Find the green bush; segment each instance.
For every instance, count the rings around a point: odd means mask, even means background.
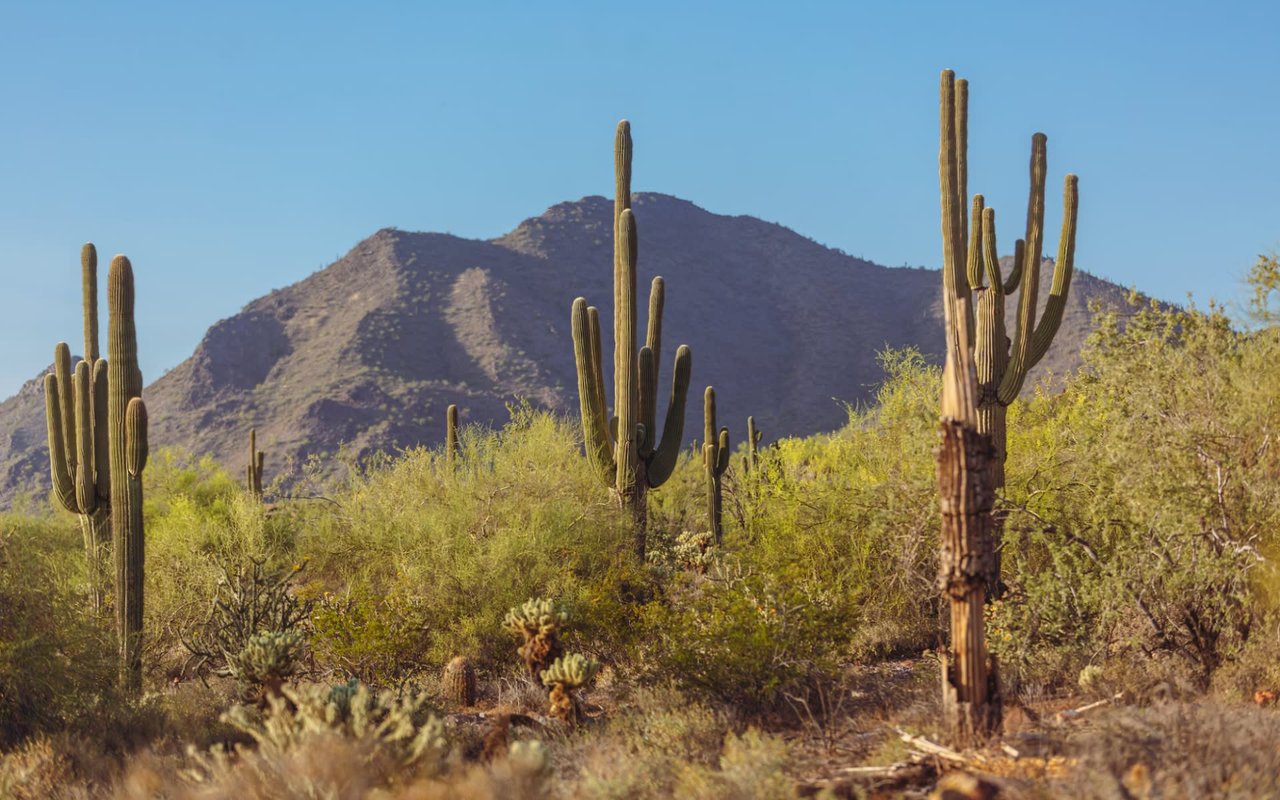
[[[112,685],[115,677],[115,650],[108,621],[89,615],[84,552],[80,533],[69,515],[41,518],[7,514],[0,517],[0,721],[0,747],[7,746],[35,732],[57,728],[74,719]]]

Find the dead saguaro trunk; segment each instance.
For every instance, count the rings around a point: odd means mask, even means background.
[[[944,715],[953,740],[960,747],[979,742],[999,730],[1002,717],[996,663],[987,651],[983,609],[995,562],[993,535],[994,476],[991,465],[996,456],[989,434],[980,431],[977,374],[973,352],[974,311],[965,273],[964,158],[956,138],[963,142],[966,93],[963,81],[958,88],[951,71],[942,74],[940,173],[944,257],[943,282],[946,348],[940,415],[940,442],[937,455],[941,527],[939,588],[950,609],[951,643],[941,662]]]
[[[941,522],[941,547],[938,585],[950,609],[951,646],[942,663],[943,705],[948,727],[955,741],[963,745],[982,740],[1000,729],[1001,707],[996,662],[986,649],[984,611],[987,578],[993,566],[992,512],[994,493],[991,483],[991,463],[995,455],[989,436],[977,431],[975,408],[965,409],[954,402],[964,394],[955,386],[945,389],[940,421],[940,443],[937,453]],[[944,380],[954,383],[964,379],[963,372],[949,361]]]

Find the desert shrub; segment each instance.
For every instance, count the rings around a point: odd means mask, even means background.
[[[1013,641],[1002,645],[1008,674],[1023,680],[1039,670],[1054,679],[1050,662],[1063,664],[1061,679],[1072,678],[1082,661],[1122,658],[1145,660],[1169,653],[1194,673],[1196,684],[1206,687],[1214,671],[1240,652],[1268,602],[1259,586],[1271,581],[1280,510],[1275,434],[1280,427],[1280,379],[1270,367],[1279,352],[1274,330],[1246,334],[1234,329],[1220,310],[1172,309],[1153,304],[1135,308],[1125,320],[1104,314],[1086,352],[1084,371],[1061,392],[1012,409],[1006,554],[1011,591],[999,626]]]
[[[1070,741],[1069,750],[1081,763],[1052,789],[1061,796],[1084,797],[1128,797],[1245,798],[1274,797],[1280,790],[1280,753],[1274,745],[1280,735],[1280,716],[1263,711],[1204,702],[1191,704],[1171,703],[1147,709],[1125,709],[1108,715]]]
[[[780,441],[767,448],[759,470],[735,478],[746,526],[726,526],[726,549],[761,573],[822,588],[839,607],[840,627],[829,632],[834,642],[846,642],[859,656],[917,652],[934,645],[939,633],[936,576],[938,523],[933,455],[936,438],[939,373],[915,351],[887,351],[882,357],[887,377],[877,393],[877,406],[868,410],[849,409],[849,424],[837,433]]]
[[[841,643],[849,640],[838,607],[828,592],[800,579],[788,581],[785,575],[763,575],[744,567],[739,561],[717,562],[706,575],[686,574],[670,587],[668,599],[645,606],[644,627],[649,670],[690,690],[749,709],[760,710],[775,705],[783,691],[794,688],[813,674],[833,670]]]
[[[319,599],[311,616],[313,649],[319,669],[352,676],[372,685],[399,685],[420,671],[430,646],[428,614],[420,597],[403,595],[404,586],[388,595],[374,595],[367,585],[358,584],[339,593],[327,593]]]
[[[43,519],[10,514],[0,517],[0,721],[0,748],[38,731],[55,729],[69,723],[115,681],[114,647],[108,623],[88,613],[84,553],[79,530],[68,514]]]
[[[266,642],[262,635],[289,636],[292,645],[266,648],[281,653],[294,650],[302,645],[302,626],[307,622],[311,609],[311,602],[297,598],[292,583],[303,567],[301,562],[286,570],[269,570],[261,559],[251,559],[242,565],[219,564],[222,575],[215,587],[206,618],[183,638],[183,645],[189,651],[195,670],[207,668],[220,675],[235,677],[239,683],[253,683],[246,674],[256,669],[248,663],[260,659],[248,656],[249,646],[258,638],[258,651]],[[286,666],[291,675],[297,663]],[[287,665],[278,664],[271,669],[278,669]]]
[[[511,422],[499,432],[467,427],[461,436],[462,454],[456,469],[450,469],[442,454],[423,449],[409,451],[392,462],[370,465],[337,495],[338,506],[315,504],[297,522],[300,550],[310,555],[315,579],[337,594],[348,590],[356,596],[395,596],[421,610],[421,626],[427,638],[420,657],[436,667],[463,653],[486,666],[512,664],[510,637],[500,625],[507,610],[533,596],[556,596],[575,619],[574,636],[598,652],[619,653],[629,640],[630,602],[649,591],[647,575],[629,552],[627,527],[581,456],[575,428],[553,415],[516,408]]]
[[[751,729],[740,735],[733,731],[728,716],[671,688],[642,689],[629,698],[626,709],[601,728],[575,737],[560,754],[561,780],[556,786],[559,796],[593,798],[758,798],[791,797],[793,782],[783,773],[787,747],[777,738]]]

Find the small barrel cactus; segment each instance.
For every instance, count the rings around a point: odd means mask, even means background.
[[[443,672],[441,683],[441,693],[446,700],[462,707],[467,707],[475,705],[477,688],[475,670],[469,659],[464,656],[458,656],[450,661]]]
[[[599,671],[600,663],[579,653],[572,653],[557,659],[548,669],[541,672],[542,683],[551,689],[550,697],[551,705],[550,716],[570,724],[576,724],[581,718],[580,704],[573,691],[589,683]]]
[[[545,598],[527,600],[523,605],[510,610],[504,620],[504,626],[510,631],[523,637],[523,645],[518,649],[531,677],[536,678],[563,653],[558,640],[558,630],[567,620],[567,614],[558,608],[554,601]]]

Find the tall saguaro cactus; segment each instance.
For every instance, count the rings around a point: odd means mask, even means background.
[[[141,398],[142,376],[138,366],[134,317],[134,282],[131,264],[125,256],[115,256],[110,266],[108,276],[109,325],[108,332],[108,418],[111,482],[112,532],[116,572],[116,612],[121,664],[122,682],[126,688],[137,691],[141,683],[141,649],[143,602],[144,537],[142,513],[142,474],[147,458],[147,414]]]
[[[250,428],[248,462],[246,472],[246,482],[249,493],[256,499],[261,500],[263,496],[263,478],[265,462],[265,451],[257,449],[256,440],[256,429]]]
[[[998,258],[994,209],[985,206],[982,194],[973,196],[971,216],[965,217],[967,182],[967,81],[944,77],[952,86],[954,134],[950,158],[956,163],[956,228],[951,231],[954,261],[946,283],[949,292],[970,298],[966,315],[969,331],[967,341],[974,353],[978,431],[990,435],[995,452],[990,464],[995,490],[1004,488],[1007,435],[1007,409],[1022,390],[1028,371],[1045,356],[1060,326],[1073,273],[1078,199],[1078,179],[1069,173],[1064,180],[1062,224],[1050,295],[1038,322],[1036,316],[1044,238],[1045,189],[1047,166],[1047,137],[1042,133],[1033,134],[1030,165],[1030,187],[1024,238],[1016,241],[1010,274],[1003,277]],[[997,513],[993,531],[995,555],[990,565],[989,592],[1000,592],[1000,543],[1004,518]],[[1005,298],[1014,292],[1019,292],[1013,340],[1008,338],[1005,320]]]
[[[581,297],[573,301],[571,320],[583,430],[587,453],[620,506],[630,511],[636,523],[636,549],[642,557],[645,550],[646,490],[661,486],[674,470],[683,437],[684,412],[691,371],[691,351],[683,344],[676,351],[672,387],[661,438],[657,431],[657,389],[664,287],[662,278],[656,277],[651,284],[646,341],[636,352],[636,278],[638,247],[635,219],[630,207],[632,146],[629,124],[625,119],[618,124],[615,145],[614,276],[614,417],[609,416],[605,391],[598,310]]]
[[[70,348],[64,342],[55,347],[54,372],[44,378],[51,475],[55,498],[64,508],[79,516],[86,550],[91,607],[99,612],[103,605],[107,572],[105,563],[109,553],[110,533],[110,481],[107,436],[107,362],[98,357],[97,280],[97,258],[95,246],[88,242],[82,247],[81,260],[84,330],[84,357],[72,372]]]
[[[729,431],[727,427],[717,429],[715,393],[713,387],[707,386],[704,395],[704,428],[703,461],[707,484],[709,523],[716,543],[721,544],[723,536],[722,515],[723,506],[722,496],[722,478],[728,467],[730,455]]]
[[[990,462],[995,456],[989,435],[979,430],[979,389],[972,350],[974,313],[965,273],[964,195],[966,174],[963,145],[967,86],[949,70],[942,73],[940,174],[944,260],[944,313],[946,320],[946,352],[940,415],[940,445],[937,452],[941,521],[939,588],[950,609],[951,645],[942,662],[943,711],[954,740],[961,745],[978,741],[999,730],[1001,718],[997,664],[987,651],[984,620],[986,590],[995,554],[992,540],[993,474]]]

